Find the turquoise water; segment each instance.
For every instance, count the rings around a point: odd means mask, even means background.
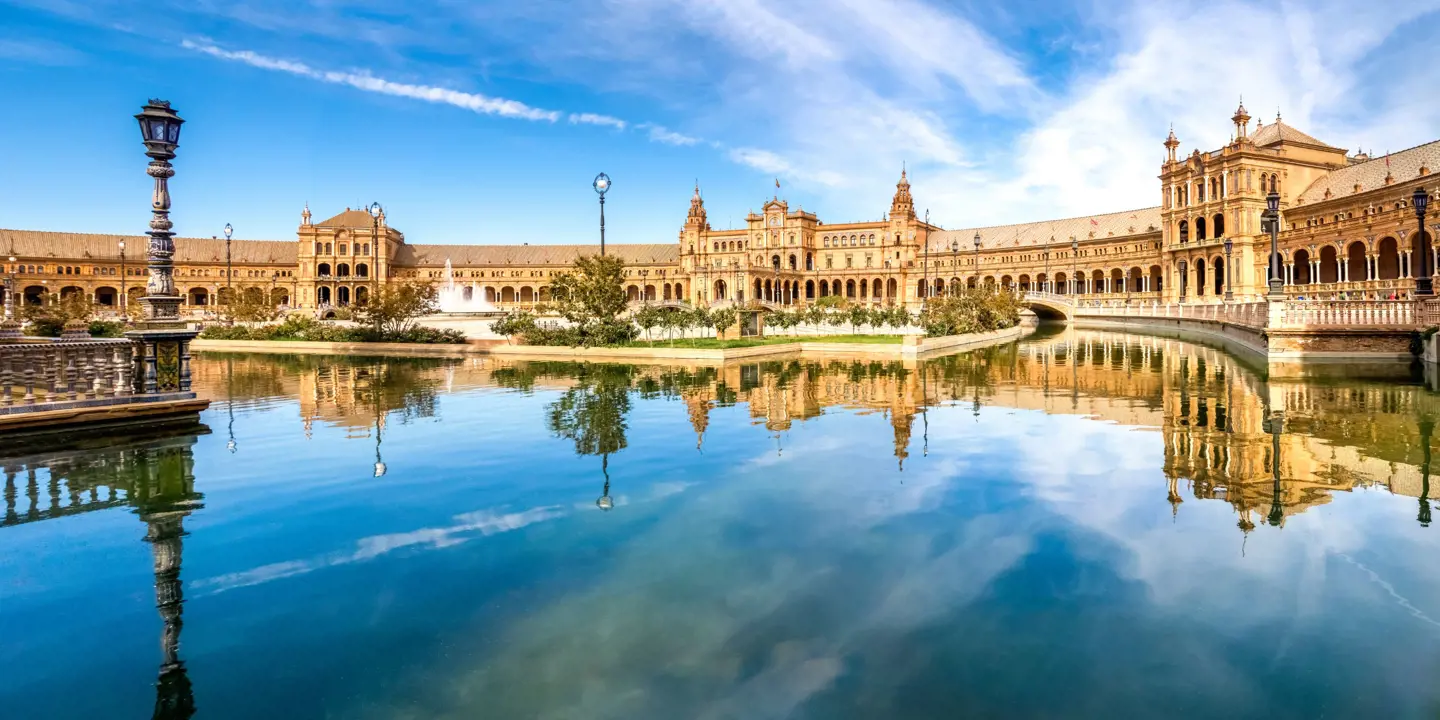
[[[1403,369],[1389,377],[1273,378],[1216,349],[1156,338],[1073,331],[915,365],[845,359],[688,368],[208,354],[196,360],[197,387],[215,401],[196,427],[4,447],[6,513],[0,532],[0,706],[13,718],[468,718],[1433,717],[1440,712],[1440,544],[1429,522],[1428,466],[1435,395]]]

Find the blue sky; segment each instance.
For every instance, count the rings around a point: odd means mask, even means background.
[[[203,237],[232,222],[240,238],[291,239],[305,201],[319,219],[357,204],[379,201],[411,242],[594,242],[597,208],[590,181],[602,169],[616,182],[606,206],[610,242],[671,242],[683,221],[693,182],[701,182],[713,226],[736,224],[772,194],[777,176],[788,199],[832,223],[880,218],[903,162],[910,168],[918,208],[946,227],[1081,215],[1157,204],[1161,142],[1172,121],[1186,151],[1226,143],[1237,97],[1268,123],[1279,107],[1287,121],[1335,145],[1384,152],[1439,138],[1440,101],[1424,83],[1432,58],[1426,41],[1440,35],[1440,0],[1162,3],[1097,0],[1069,5],[1035,0],[617,0],[512,2],[311,0],[0,0],[0,81],[14,113],[0,185],[0,227],[99,232],[142,232],[148,217],[148,180],[132,116],[149,96],[169,99],[187,120],[173,185],[177,231]]]

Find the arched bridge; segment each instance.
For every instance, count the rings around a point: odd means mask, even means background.
[[[1066,296],[1053,293],[1034,291],[1026,291],[1021,300],[1022,304],[1029,308],[1041,319],[1049,320],[1068,321],[1074,317],[1075,304]]]

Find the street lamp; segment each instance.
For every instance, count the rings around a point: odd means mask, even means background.
[[[370,301],[374,302],[375,293],[378,292],[378,222],[383,213],[383,209],[377,201],[372,203],[369,207],[369,212],[372,217],[372,261],[370,271],[372,288]]]
[[[593,187],[599,196],[600,214],[600,253],[603,257],[605,253],[605,233],[604,212],[605,196],[611,186],[611,180],[603,171],[594,178]]]
[[[230,223],[226,223],[223,230],[225,237],[226,267],[226,304],[227,324],[233,324],[233,302],[234,298],[233,293],[232,280],[233,272],[232,267],[231,240],[233,233],[233,228]]]
[[[1224,241],[1224,245],[1226,260],[1225,272],[1224,277],[1225,287],[1224,302],[1232,302],[1234,298],[1233,295],[1233,285],[1232,272],[1233,268],[1232,259],[1233,242],[1231,238],[1227,237]]]
[[[122,322],[128,322],[127,268],[125,251],[126,247],[126,242],[122,239],[118,244],[120,258],[121,272],[121,295],[120,302],[121,308],[120,312]]]
[[[955,272],[959,275],[958,264],[958,257],[959,245],[958,238],[952,238],[952,240],[950,248],[952,252],[952,266],[955,266]]]
[[[9,265],[8,271],[3,283],[3,295],[0,299],[3,304],[3,322],[7,327],[15,322],[15,307],[16,301],[14,290],[17,258],[11,255],[8,259]],[[10,327],[0,328],[0,337],[19,337],[18,324]]]
[[[1078,251],[1078,240],[1075,236],[1071,236],[1072,264],[1072,271],[1070,280],[1072,291],[1072,295],[1079,293],[1079,283],[1077,275]]]
[[[1278,234],[1280,221],[1279,210],[1280,195],[1277,191],[1271,189],[1266,198],[1267,206],[1265,216],[1269,224],[1269,230],[1271,243],[1270,256],[1270,272],[1268,284],[1269,294],[1273,299],[1283,296],[1283,284],[1281,260],[1278,249]]]
[[[1043,292],[1053,292],[1053,282],[1049,272],[1049,262],[1050,258],[1049,247],[1054,240],[1053,235],[1047,239],[1043,253],[1044,259],[1044,275],[1046,279],[1043,288]]]
[[[1418,231],[1414,240],[1416,254],[1419,259],[1419,266],[1422,272],[1416,276],[1416,285],[1415,296],[1434,296],[1429,245],[1425,238],[1424,221],[1428,204],[1428,193],[1421,187],[1417,187],[1412,196],[1412,203],[1416,213],[1418,224]]]
[[[979,264],[980,265],[979,253],[981,246],[981,236],[977,230],[973,238],[973,244],[975,252],[975,267],[977,290],[981,284]]]

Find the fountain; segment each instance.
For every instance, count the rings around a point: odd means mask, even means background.
[[[457,284],[450,261],[447,257],[444,268],[444,278],[438,293],[438,301],[441,313],[496,313],[501,311],[484,297],[484,288],[480,287],[474,282]]]

